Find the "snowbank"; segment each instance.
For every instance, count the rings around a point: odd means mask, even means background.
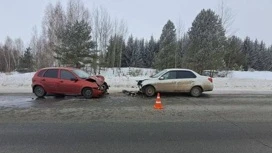
[[[8,74],[0,73],[0,87],[20,87],[24,86],[26,87],[30,87],[32,78],[34,74],[33,71],[32,73],[28,73],[22,74],[16,73]]]
[[[230,72],[226,78],[214,78],[214,92],[218,93],[231,92],[245,91],[260,92],[272,92],[272,72],[244,72],[234,71]],[[120,70],[116,68],[112,69],[108,69],[101,71],[101,75],[105,76],[106,80],[111,87],[109,92],[119,92],[123,90],[123,89],[138,90],[137,84],[136,80],[147,78],[151,75],[155,73],[155,70],[151,69],[135,68],[123,68]],[[8,74],[0,73],[0,93],[12,93],[16,92],[23,93],[27,93],[31,92],[31,80],[34,74],[35,73],[29,73],[21,74],[14,72],[15,73]]]
[[[257,71],[253,72],[241,71],[233,71],[229,73],[227,77],[229,78],[233,78],[248,79],[255,79],[268,80],[272,80],[272,72],[268,71]]]
[[[109,77],[113,77],[130,76],[134,77],[139,76],[148,76],[152,75],[156,73],[156,70],[152,69],[144,68],[137,68],[132,67],[128,68],[120,68],[122,69],[116,68],[108,68],[101,71],[101,75],[103,75]]]

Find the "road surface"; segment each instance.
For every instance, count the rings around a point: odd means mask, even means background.
[[[188,123],[162,122],[158,123],[140,122],[94,122],[87,123],[48,123],[0,124],[0,153],[43,153],[58,152],[73,153],[77,152],[81,153],[85,152],[98,153],[110,152],[111,153],[141,153],[145,152],[152,153],[180,152],[189,153],[194,153],[198,152],[207,153],[271,153],[272,139],[272,130],[271,132],[272,123],[240,123],[235,125],[228,122],[206,122]]]
[[[161,95],[162,102],[164,106],[164,110],[154,110],[155,97],[149,98],[139,96],[135,97],[131,97],[121,94],[112,94],[99,99],[86,100],[79,97],[68,97],[63,99],[59,98],[49,97],[45,99],[37,99],[31,94],[0,94],[0,153],[33,153],[39,152],[43,153],[60,152],[72,153],[77,152],[83,152],[102,153],[106,152],[117,153],[140,153],[144,152],[153,153],[177,152],[192,153],[198,152],[209,153],[254,153],[258,152],[263,153],[272,153],[272,95],[248,94],[218,94],[212,95],[206,94],[199,98],[195,98],[185,95]]]

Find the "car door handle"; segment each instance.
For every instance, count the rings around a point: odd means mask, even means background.
[[[47,81],[44,79],[40,80],[43,81]]]

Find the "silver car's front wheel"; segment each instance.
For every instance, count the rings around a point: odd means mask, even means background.
[[[144,91],[145,95],[149,97],[154,96],[156,91],[154,87],[152,86],[148,86],[144,88]]]
[[[194,97],[199,97],[202,93],[202,89],[199,87],[193,87],[190,92],[190,94]]]

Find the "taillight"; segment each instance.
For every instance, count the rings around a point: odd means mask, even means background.
[[[207,79],[212,83],[213,83],[213,79],[210,77]]]

